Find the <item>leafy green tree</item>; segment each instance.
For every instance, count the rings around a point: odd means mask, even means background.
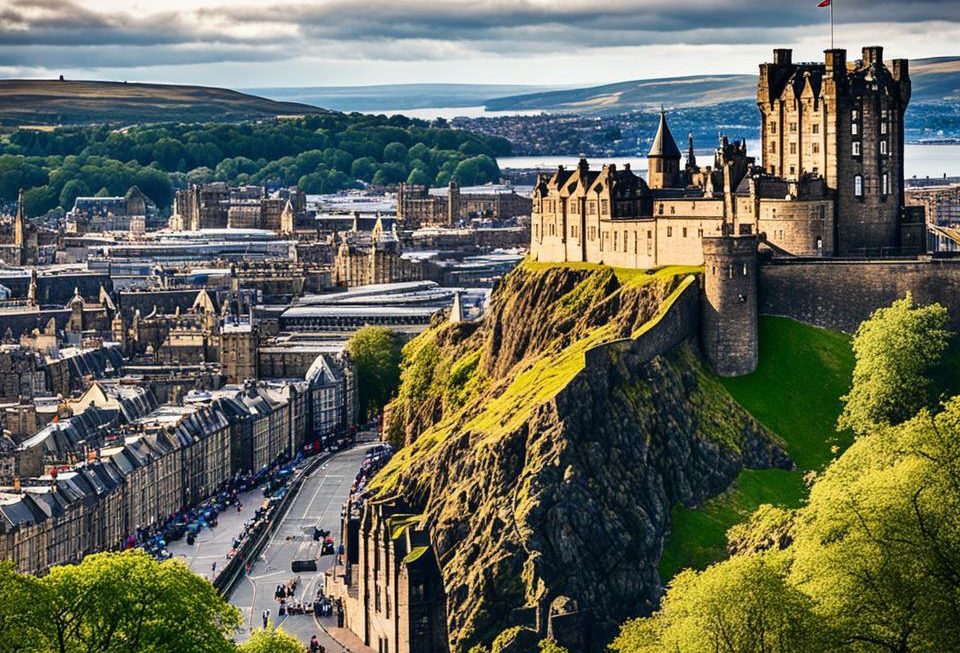
[[[948,317],[946,309],[938,303],[915,308],[909,294],[903,299],[897,300],[889,307],[878,309],[858,329],[852,342],[856,359],[852,387],[849,393],[843,397],[844,408],[837,425],[841,429],[849,428],[857,435],[866,434],[886,425],[898,424],[911,417],[921,408],[933,403],[931,373],[949,343],[951,333],[946,329]]]
[[[24,192],[24,205],[28,216],[36,216],[45,214],[48,211],[58,206],[59,198],[54,189],[46,185],[30,188]]]
[[[51,651],[82,651],[90,653],[111,653],[125,651],[229,653],[236,647],[230,638],[242,621],[239,611],[227,603],[207,581],[189,570],[183,562],[171,560],[158,563],[141,550],[90,555],[79,564],[54,567],[47,576],[38,580],[38,592],[23,598],[35,612],[38,626],[42,631],[43,649]]]
[[[658,612],[651,617],[627,622],[611,646],[616,653],[660,653],[664,651],[681,651],[685,653],[801,653],[830,650],[829,639],[813,614],[813,601],[788,583],[789,557],[781,551],[748,556],[738,556],[700,572],[685,570],[674,578]]]
[[[377,169],[377,163],[372,157],[362,157],[354,160],[352,164],[350,173],[353,178],[362,180],[367,182],[371,181]]]
[[[35,598],[39,595],[38,581],[34,577],[17,573],[12,562],[0,560],[0,636],[0,651],[9,652],[45,651],[44,642],[37,618]]]
[[[411,171],[407,178],[406,183],[412,185],[429,185],[430,181],[430,177],[421,168],[416,168]]]
[[[259,629],[253,631],[250,638],[237,647],[238,653],[304,653],[305,647],[294,637],[281,629],[271,629],[265,630]]]
[[[398,336],[388,328],[367,326],[358,331],[347,344],[346,350],[356,367],[360,410],[366,415],[377,414],[395,393],[399,385],[400,379],[401,344]]]
[[[396,162],[401,163],[405,161],[408,155],[408,148],[400,142],[394,142],[387,145],[386,146],[383,151],[383,161],[388,162]]]
[[[89,189],[83,181],[78,179],[70,179],[63,187],[59,195],[59,205],[68,211],[73,208],[76,198],[80,196],[85,196],[89,194]]]
[[[933,415],[925,408],[909,422],[861,436],[813,485],[808,506],[803,512],[792,549],[795,560],[791,578],[794,585],[813,598],[819,615],[856,651],[931,652],[960,650],[960,573],[960,435],[960,398],[955,397],[945,404],[941,413]]]

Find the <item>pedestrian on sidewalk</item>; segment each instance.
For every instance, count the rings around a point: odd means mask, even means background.
[[[309,648],[310,653],[319,653],[320,645],[317,639],[316,635],[312,636],[310,641]]]
[[[270,611],[269,609],[264,609],[262,615],[263,629],[266,630],[268,626]]]

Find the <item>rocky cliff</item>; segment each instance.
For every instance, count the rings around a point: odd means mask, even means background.
[[[702,365],[693,342],[685,342],[651,358],[649,348],[634,346],[662,315],[661,306],[674,300],[689,270],[667,268],[651,274],[598,267],[549,267],[527,262],[508,276],[494,292],[489,312],[481,324],[440,324],[410,343],[404,351],[403,389],[392,407],[389,433],[406,444],[370,486],[379,496],[399,496],[426,517],[445,584],[450,650],[464,651],[475,642],[489,642],[507,626],[526,625],[546,635],[551,612],[577,613],[570,623],[579,650],[600,650],[622,620],[652,610],[661,590],[657,568],[674,503],[694,505],[726,489],[742,467],[790,466],[779,442],[739,407]]]

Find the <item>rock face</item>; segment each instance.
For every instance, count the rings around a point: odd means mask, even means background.
[[[495,291],[488,316],[478,328],[455,325],[424,334],[405,351],[404,387],[393,411],[392,432],[409,443],[371,485],[380,495],[397,494],[427,515],[446,590],[450,651],[464,651],[476,642],[488,643],[507,626],[527,626],[545,636],[559,604],[577,615],[559,625],[571,650],[601,650],[622,620],[652,611],[662,590],[657,569],[674,504],[697,504],[727,488],[742,467],[791,466],[775,438],[739,407],[701,363],[694,343],[687,342],[649,359],[630,346],[605,348],[585,365],[583,352],[591,346],[636,335],[682,278],[668,272],[620,280],[609,270],[538,269],[525,263]],[[430,361],[433,376],[422,368]]]

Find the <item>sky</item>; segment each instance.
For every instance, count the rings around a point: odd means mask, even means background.
[[[794,60],[820,60],[829,43],[829,9],[818,8],[816,0],[123,0],[0,0],[0,78],[21,77],[117,80],[212,85],[232,88],[420,83],[487,83],[580,86],[635,79],[701,74],[754,72],[775,47],[794,47]],[[888,57],[913,58],[960,55],[960,0],[835,0],[836,45],[858,53],[863,45],[882,44]]]

